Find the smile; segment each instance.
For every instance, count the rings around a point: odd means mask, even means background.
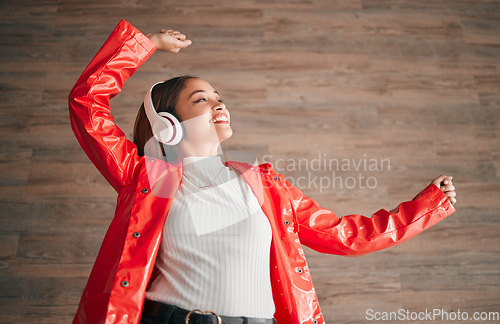
[[[228,123],[229,121],[228,117],[224,114],[220,114],[216,116],[212,119],[213,124],[214,123]]]

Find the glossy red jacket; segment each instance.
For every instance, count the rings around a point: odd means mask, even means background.
[[[109,99],[120,92],[124,83],[155,51],[155,46],[147,37],[127,22],[122,20],[77,81],[69,97],[69,111],[73,130],[80,144],[98,169],[118,193],[115,215],[105,237],[81,299],[74,323],[139,323],[146,289],[151,277],[160,242],[165,219],[182,178],[182,165],[168,163],[148,156],[139,157],[135,146],[115,124],[110,114]],[[392,246],[423,231],[452,213],[455,209],[441,191],[431,184],[411,201],[400,204],[396,214],[381,209],[370,218],[359,215],[350,215],[339,218],[331,211],[321,208],[316,202],[288,183],[267,164],[256,167],[237,162],[227,162],[228,166],[239,172],[252,188],[271,224],[273,236],[271,247],[271,279],[278,323],[324,323],[301,243],[321,252],[342,255],[360,255]]]

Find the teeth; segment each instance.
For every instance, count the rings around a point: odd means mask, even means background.
[[[227,123],[228,119],[225,115],[219,115],[213,119],[213,121],[214,123],[220,121],[226,121]]]

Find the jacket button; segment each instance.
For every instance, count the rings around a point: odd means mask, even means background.
[[[121,282],[121,286],[125,288],[129,286],[129,282],[125,280]]]
[[[303,269],[301,268],[296,268],[296,272],[300,274],[303,273]]]
[[[147,193],[150,191],[146,188],[144,188],[143,190],[142,188],[142,193],[146,194]]]
[[[278,175],[277,177],[276,175],[274,178],[275,181],[278,181],[279,179]]]
[[[291,223],[287,220],[285,220],[284,223],[285,225],[289,225]]]
[[[140,233],[138,232],[134,232],[133,235],[134,238],[139,238],[140,237]]]
[[[317,324],[319,322],[317,320],[313,320],[313,324]]]

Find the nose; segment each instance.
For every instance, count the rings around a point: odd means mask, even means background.
[[[226,110],[226,107],[224,103],[222,103],[218,102],[214,107],[213,105],[213,110],[215,111]]]

